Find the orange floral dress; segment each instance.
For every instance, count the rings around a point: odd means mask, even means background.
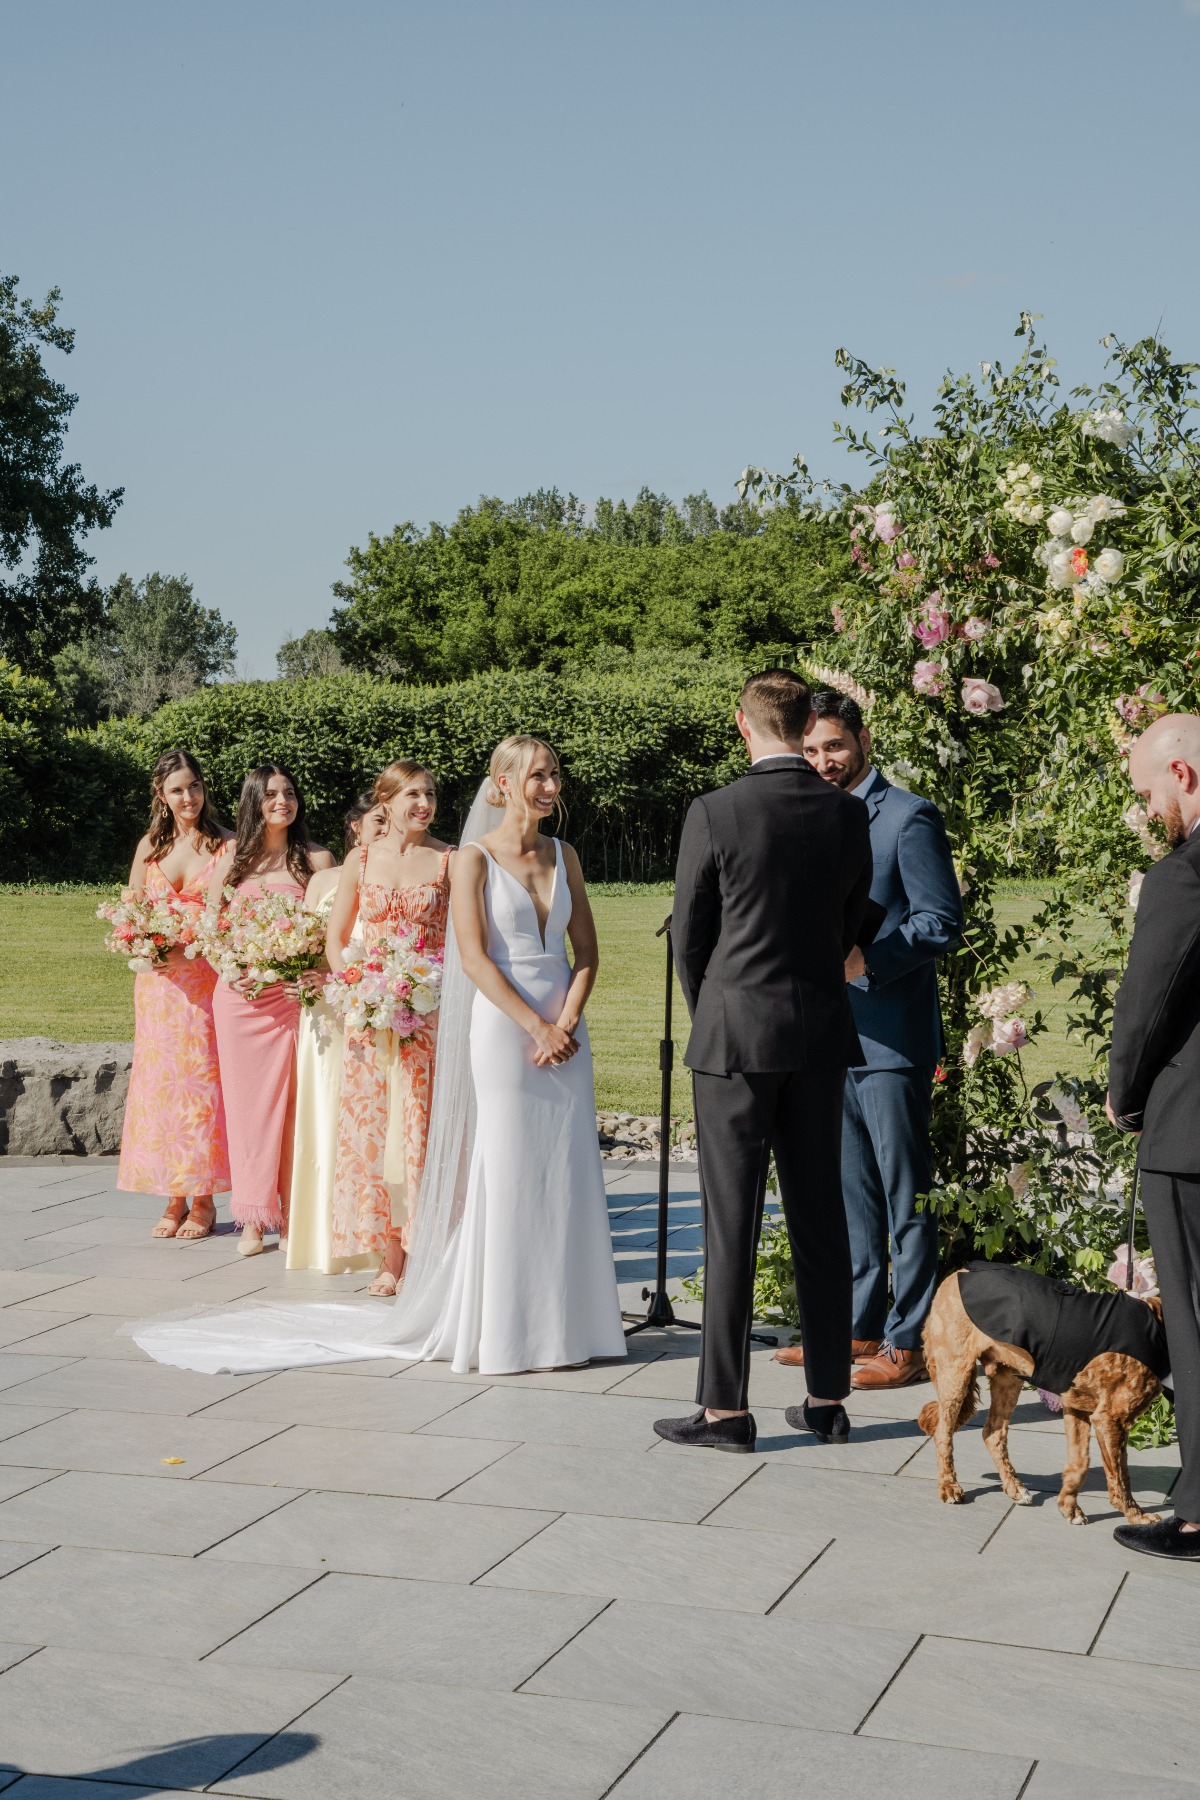
[[[399,1041],[391,1032],[345,1030],[333,1198],[333,1252],[340,1257],[383,1252],[388,1240],[398,1235],[406,1245],[414,1218],[427,1143],[436,1052],[437,1016],[433,1015],[414,1038]],[[435,881],[399,888],[359,880],[359,929],[368,949],[405,928],[422,933],[427,951],[443,951],[448,917],[450,852],[444,853]]]
[[[136,976],[134,994],[135,1020],[134,1055],[124,1116],[117,1185],[122,1191],[191,1196],[230,1190],[229,1150],[213,1017],[214,971],[203,958]],[[146,864],[145,893],[151,898],[174,893],[201,912],[214,858],[178,891],[152,859]]]

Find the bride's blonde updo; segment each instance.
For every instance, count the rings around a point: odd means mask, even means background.
[[[499,808],[504,806],[504,793],[499,784],[499,777],[507,776],[518,794],[523,794],[524,781],[538,752],[544,750],[552,759],[556,770],[561,774],[561,765],[556,752],[545,741],[531,735],[517,734],[507,738],[495,747],[491,757],[485,799],[489,805]]]

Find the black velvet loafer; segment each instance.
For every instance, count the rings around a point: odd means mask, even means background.
[[[1115,1528],[1113,1534],[1115,1541],[1125,1548],[1150,1555],[1176,1560],[1200,1561],[1200,1531],[1183,1532],[1180,1519],[1173,1517],[1156,1523],[1146,1524],[1122,1524]]]
[[[824,1443],[847,1443],[850,1437],[850,1422],[843,1404],[814,1407],[806,1400],[802,1407],[790,1407],[786,1409],[785,1416],[787,1423],[795,1429],[809,1431]]]
[[[716,1421],[707,1421],[705,1409],[701,1408],[696,1414],[681,1418],[662,1419],[655,1422],[654,1431],[667,1441],[683,1445],[711,1448],[734,1453],[750,1453],[754,1451],[756,1439],[756,1425],[753,1415],[748,1413]]]

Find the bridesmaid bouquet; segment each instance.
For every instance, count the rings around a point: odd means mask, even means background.
[[[172,949],[181,947],[190,958],[199,951],[196,904],[183,901],[174,895],[137,895],[126,888],[118,901],[103,902],[97,909],[97,916],[110,924],[112,929],[105,941],[106,950],[125,957],[132,973],[150,972],[155,965],[164,962]]]
[[[324,1000],[345,1025],[360,1031],[390,1030],[403,1040],[415,1037],[428,1017],[437,1011],[441,1000],[442,954],[426,950],[421,933],[391,935],[384,945],[364,949],[326,982]]]
[[[320,916],[305,909],[295,897],[280,893],[248,895],[226,887],[224,893],[225,905],[219,910],[210,907],[202,916],[198,928],[198,948],[222,979],[231,984],[245,977],[253,983],[252,997],[258,997],[270,986],[294,980],[320,963],[324,955],[326,923]],[[319,995],[304,989],[299,996],[304,1004],[313,1004]]]

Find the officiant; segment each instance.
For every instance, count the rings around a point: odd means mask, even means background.
[[[878,1390],[901,1387],[926,1376],[920,1340],[937,1279],[937,1215],[917,1203],[931,1185],[930,1123],[935,1069],[944,1050],[936,961],[960,937],[964,923],[962,900],[941,815],[932,803],[888,782],[871,760],[871,738],[856,700],[835,690],[816,692],[803,753],[826,780],[862,799],[867,807],[874,869],[868,930],[847,959],[845,977],[865,1061],[849,1071],[844,1093],[841,1170],[853,1265],[853,1388]],[[781,1363],[803,1362],[803,1347],[778,1350]]]

